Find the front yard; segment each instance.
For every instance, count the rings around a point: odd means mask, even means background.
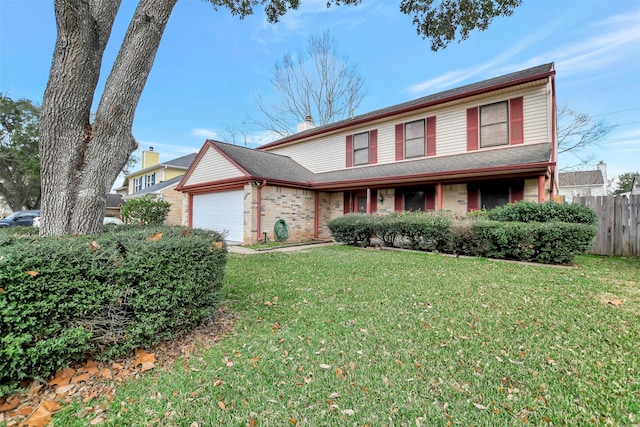
[[[577,258],[578,268],[558,268],[417,253],[354,249],[350,247],[327,247],[295,252],[229,256],[226,274],[227,306],[239,316],[232,330],[220,342],[190,353],[166,370],[160,366],[118,386],[115,396],[69,406],[54,417],[54,425],[88,425],[99,406],[105,408],[103,425],[172,426],[293,426],[562,425],[636,425],[640,423],[640,259]]]

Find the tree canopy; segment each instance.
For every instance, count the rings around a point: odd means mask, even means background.
[[[40,184],[40,169],[38,151],[39,117],[39,108],[29,100],[21,99],[16,101],[0,94],[0,194],[10,208],[14,211],[37,208],[40,204],[41,189]]]
[[[614,194],[621,194],[631,192],[635,178],[640,178],[640,173],[636,171],[637,172],[627,172],[622,174],[618,176],[617,181],[617,186],[615,190],[614,189]]]

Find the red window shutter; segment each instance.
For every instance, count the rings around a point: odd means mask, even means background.
[[[370,195],[371,199],[370,200],[370,213],[376,213],[377,211],[377,190],[371,190]]]
[[[510,187],[511,191],[510,202],[513,203],[519,201],[524,200],[524,181],[518,181],[511,183]]]
[[[467,109],[467,151],[477,150],[479,146],[479,127],[478,106],[473,108]]]
[[[400,191],[396,189],[395,193],[394,202],[394,211],[399,212],[405,211],[404,210],[404,202],[403,193]]]
[[[376,129],[369,131],[369,163],[372,164],[376,164],[377,162],[377,152],[378,148],[377,139],[377,129]]]
[[[512,98],[509,103],[510,109],[509,113],[510,123],[510,144],[522,144],[524,141],[523,116],[523,97],[519,97],[517,98]]]
[[[404,124],[397,124],[395,127],[395,159],[400,160],[404,159]]]
[[[352,202],[351,193],[347,192],[344,192],[343,211],[344,215],[352,212],[351,206]]]
[[[436,200],[435,187],[431,187],[426,189],[425,196],[425,211],[434,210],[436,209]]]
[[[436,116],[426,118],[426,156],[436,156]]]
[[[479,210],[479,193],[477,185],[472,183],[467,183],[467,211]]]
[[[348,168],[353,166],[353,136],[351,135],[347,135],[346,138],[346,167]]]

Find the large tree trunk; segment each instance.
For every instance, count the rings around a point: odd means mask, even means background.
[[[104,89],[93,124],[90,120],[91,107],[98,80],[104,52],[121,0],[55,0],[55,9],[58,32],[49,79],[42,105],[40,125],[40,147],[42,190],[41,214],[43,218],[40,235],[89,234],[101,231],[107,194],[136,144],[132,134],[132,127],[135,110],[153,63],[164,30],[177,0],[140,0]]]

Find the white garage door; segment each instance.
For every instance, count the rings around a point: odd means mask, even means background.
[[[227,232],[226,240],[230,242],[243,242],[243,228],[244,224],[243,213],[243,203],[244,199],[243,190],[219,192],[214,193],[197,195],[193,195],[192,227]]]

